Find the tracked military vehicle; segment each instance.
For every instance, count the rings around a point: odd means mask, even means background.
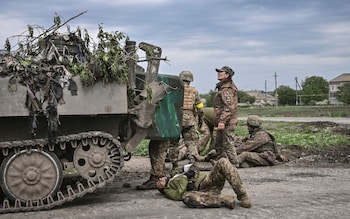
[[[136,57],[136,42],[126,40],[125,49],[126,59],[121,62],[123,69],[127,71],[126,80],[115,81],[99,80],[100,73],[92,71],[96,79],[93,84],[85,85],[81,74],[72,74],[73,63],[79,63],[90,69],[100,69],[90,58],[92,54],[78,35],[74,33],[60,34],[53,30],[39,41],[36,50],[24,54],[35,57],[25,64],[21,63],[19,55],[4,49],[0,56],[0,199],[0,213],[46,210],[70,202],[96,190],[117,179],[119,173],[125,162],[129,160],[132,152],[143,139],[169,139],[178,137],[181,131],[181,108],[183,100],[183,85],[177,76],[158,74],[159,64],[161,60],[161,48],[144,42],[137,46],[146,52],[147,70],[139,66]],[[119,68],[110,74],[123,75]]]

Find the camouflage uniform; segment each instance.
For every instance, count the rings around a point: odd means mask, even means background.
[[[184,96],[183,109],[182,132],[182,136],[184,140],[185,144],[187,148],[187,158],[192,162],[199,159],[199,156],[196,145],[199,139],[196,129],[196,127],[199,122],[197,116],[202,117],[203,114],[202,110],[203,104],[201,100],[197,90],[193,87],[188,84],[193,80],[193,76],[191,72],[187,71],[180,72],[180,77],[184,82]],[[179,139],[171,142],[171,149],[170,151],[171,155],[169,155],[170,159],[174,158],[174,152],[177,153],[178,151],[178,145]],[[191,76],[191,78],[182,77],[183,73],[187,74]],[[172,160],[173,165],[176,166],[177,160]]]
[[[182,174],[178,174],[168,181],[164,192],[167,197],[174,200],[180,200],[182,199],[185,204],[191,207],[221,207],[223,201],[227,200],[227,196],[223,196],[220,194],[225,184],[225,180],[227,180],[237,196],[238,200],[240,200],[243,207],[250,207],[251,205],[245,188],[239,174],[238,170],[225,158],[220,158],[214,165],[212,169],[209,173],[205,172],[200,172],[198,177],[194,179],[195,185],[193,191],[187,191],[187,186],[190,180]],[[231,209],[234,200],[231,195]]]
[[[238,154],[238,159],[241,167],[267,166],[274,165],[276,158],[280,156],[276,144],[274,136],[264,130],[260,127],[261,121],[259,117],[254,115],[250,115],[247,120],[247,123],[250,134],[248,138],[242,139],[241,142],[236,144],[236,150]],[[251,126],[249,123],[252,119],[256,126]]]
[[[216,86],[216,88],[218,91],[214,99],[214,104],[215,126],[216,126],[220,123],[225,123],[225,129],[217,131],[216,137],[216,141],[215,145],[217,154],[219,158],[224,157],[228,158],[233,165],[238,166],[237,156],[234,145],[235,137],[235,130],[238,122],[237,111],[238,99],[237,95],[238,90],[231,77],[226,79],[219,82]],[[220,71],[223,69],[229,68],[233,76],[233,70],[225,65],[222,69],[216,71]]]
[[[166,175],[164,168],[166,155],[169,148],[170,142],[169,140],[151,140],[149,143],[149,154],[151,166],[150,176],[149,180],[148,180],[141,185],[137,185],[139,186],[135,187],[139,190],[156,189],[156,184],[159,178],[160,178]]]

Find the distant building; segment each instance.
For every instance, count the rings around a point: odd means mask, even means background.
[[[275,97],[263,91],[259,90],[253,90],[251,91],[244,91],[249,95],[255,97],[255,101],[254,105],[264,105],[262,106],[269,105],[275,105]]]
[[[343,85],[345,83],[350,83],[350,73],[342,73],[342,74],[329,81],[329,103],[332,104],[341,104],[341,102],[339,102],[336,98],[336,94],[338,90],[339,92],[339,87]]]

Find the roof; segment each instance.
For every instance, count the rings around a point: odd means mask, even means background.
[[[350,82],[350,73],[342,73],[342,74],[329,81],[330,83],[343,82]]]

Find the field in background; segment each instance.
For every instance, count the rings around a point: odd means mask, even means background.
[[[253,114],[258,115],[264,117],[350,117],[350,106],[281,106],[277,107],[238,107],[238,117],[246,117]]]
[[[348,131],[337,133],[330,127],[322,125],[322,123],[318,124],[307,124],[296,122],[283,122],[263,121],[263,128],[269,131],[275,136],[278,143],[285,145],[297,145],[304,148],[326,148],[331,146],[344,145],[350,145],[350,140],[348,134],[347,136]],[[253,107],[245,108],[239,107],[238,112],[238,117],[246,117],[253,114],[263,117],[350,117],[350,106],[294,106],[286,107],[282,106],[280,107]],[[143,140],[133,153],[133,155],[148,156],[148,146],[149,140]],[[248,132],[245,121],[240,121],[237,126],[236,133],[239,136],[247,136]]]

